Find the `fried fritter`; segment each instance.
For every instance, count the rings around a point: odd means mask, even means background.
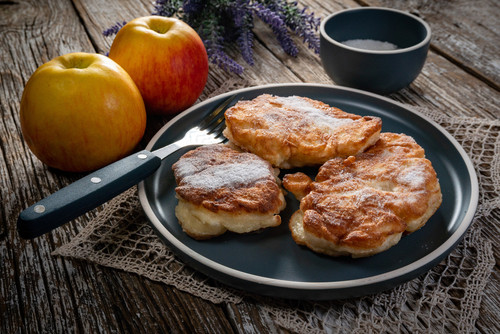
[[[241,101],[225,112],[226,123],[227,127],[223,133],[232,143],[246,151],[254,153],[268,161],[274,166],[281,168],[289,168],[316,165],[320,165],[330,159],[338,156],[344,157],[362,152],[378,140],[382,123],[380,118],[367,116],[363,117],[345,112],[337,108],[331,107],[322,102],[303,97],[296,96],[282,97],[263,94],[250,101]]]
[[[398,243],[403,233],[411,233],[421,228],[440,206],[442,199],[440,187],[436,173],[430,161],[426,159],[424,149],[417,144],[414,139],[404,134],[382,133],[378,142],[364,153],[346,158],[334,158],[325,163],[320,169],[314,182],[302,173],[286,175],[283,181],[284,187],[300,199],[300,209],[294,213],[290,220],[289,225],[293,238],[298,244],[305,245],[315,251],[333,256],[348,255],[355,257],[369,256],[385,250]]]
[[[183,229],[187,234],[196,239],[207,239],[222,234],[228,230],[238,233],[245,233],[269,227],[280,225],[281,219],[279,213],[286,205],[285,199],[277,177],[279,170],[274,169],[268,162],[251,153],[240,152],[222,144],[202,146],[183,155],[172,167],[178,185],[175,190],[179,202],[175,209],[176,215]]]

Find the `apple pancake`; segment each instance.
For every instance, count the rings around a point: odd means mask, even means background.
[[[178,199],[178,204],[175,209],[175,213],[184,231],[190,236],[196,239],[207,239],[223,234],[228,230],[237,233],[245,233],[280,225],[281,221],[279,213],[287,205],[278,178],[279,170],[273,168],[270,163],[253,154],[237,151],[223,144],[218,144],[200,147],[185,154],[172,166],[177,184],[175,191]]]
[[[380,118],[350,114],[321,102],[304,97],[294,96],[283,97],[264,94],[252,100],[240,101],[225,112],[226,123],[227,127],[223,133],[232,143],[246,151],[254,153],[268,161],[274,166],[281,168],[289,168],[306,166],[319,165],[334,157],[340,156],[344,157],[362,152],[378,140],[382,123]]]
[[[332,256],[350,255],[354,257],[369,256],[383,251],[398,243],[403,233],[411,233],[421,228],[440,206],[442,199],[440,187],[436,173],[430,161],[426,159],[424,150],[409,136],[402,134],[382,133],[376,144],[361,154],[345,158],[333,158],[321,166],[314,182],[303,173],[290,174],[285,176],[282,184],[300,200],[300,208],[291,217],[289,226],[295,241],[310,248],[314,251]]]

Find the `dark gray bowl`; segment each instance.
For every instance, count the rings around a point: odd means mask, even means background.
[[[398,10],[375,7],[364,7],[339,11],[329,16],[322,21],[320,28],[320,38],[321,44],[320,55],[325,71],[337,84],[383,94],[395,92],[409,85],[419,74],[425,62],[431,38],[431,30],[428,24],[418,17]],[[387,42],[399,47],[393,50],[368,50],[343,44],[343,42],[354,40],[371,40]]]

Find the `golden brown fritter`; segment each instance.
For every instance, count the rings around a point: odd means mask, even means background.
[[[281,224],[279,213],[286,205],[282,190],[278,184],[277,171],[266,161],[253,154],[237,151],[225,145],[220,144],[200,147],[185,154],[172,167],[178,185],[175,190],[179,202],[176,208],[176,215],[185,232],[196,239],[207,239],[221,234],[228,230],[239,233],[245,233]]]
[[[274,166],[281,168],[289,168],[314,165],[319,165],[334,157],[344,157],[362,152],[378,140],[382,123],[380,118],[367,116],[363,117],[345,112],[337,108],[331,107],[322,102],[303,97],[294,96],[284,97],[263,94],[250,101],[240,101],[234,106],[228,109],[225,113],[227,127],[223,133],[232,143],[246,151],[254,153],[268,161]]]
[[[306,245],[314,251],[334,256],[349,255],[356,257],[369,256],[385,250],[397,243],[404,232],[411,233],[422,227],[440,206],[442,199],[440,187],[436,173],[430,161],[425,158],[424,150],[411,137],[402,134],[382,133],[378,142],[364,153],[344,159],[340,158],[331,159],[321,167],[314,183],[302,173],[286,175],[283,182],[285,188],[295,194],[300,200],[300,209],[293,214],[289,224],[294,240],[299,244]]]

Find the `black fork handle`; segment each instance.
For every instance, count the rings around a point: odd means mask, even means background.
[[[31,239],[46,233],[87,212],[106,202],[121,193],[143,180],[157,170],[161,164],[161,158],[146,150],[142,150],[94,172],[61,189],[29,207],[20,213],[17,224],[19,234],[22,238]]]

